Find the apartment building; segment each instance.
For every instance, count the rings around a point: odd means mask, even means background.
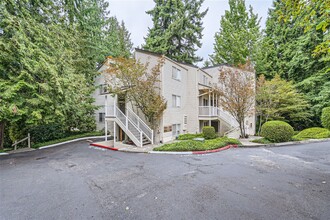
[[[217,94],[213,88],[220,83],[218,77],[220,69],[234,68],[227,65],[220,65],[201,69],[195,66],[178,62],[166,57],[162,67],[160,77],[160,88],[161,94],[167,102],[167,107],[164,112],[157,130],[152,130],[142,115],[139,111],[134,111],[131,105],[122,97],[107,93],[106,74],[102,73],[107,66],[102,66],[99,71],[100,75],[95,82],[99,89],[94,92],[95,104],[101,107],[96,112],[97,129],[105,129],[115,137],[115,141],[131,140],[137,147],[146,144],[165,143],[175,139],[179,134],[190,133],[201,133],[203,126],[213,126],[219,135],[227,135],[238,138],[239,134],[238,124],[234,118],[222,108]],[[161,55],[159,54],[139,49],[136,49],[134,55],[136,59],[143,63],[149,63],[150,69],[157,64]],[[255,114],[253,114],[246,119],[245,128],[247,134],[253,135],[255,130]]]

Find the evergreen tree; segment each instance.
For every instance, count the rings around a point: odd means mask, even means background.
[[[237,66],[240,64],[245,64],[248,60],[255,61],[256,44],[257,44],[260,38],[260,19],[258,19],[258,15],[253,13],[253,9],[251,6],[248,12],[245,5],[245,0],[229,0],[230,9],[225,11],[225,15],[221,17],[220,24],[220,28],[219,32],[215,34],[214,53],[210,56],[213,64],[226,63]]]
[[[106,37],[105,41],[107,45],[106,47],[109,55],[113,57],[122,57],[129,58],[131,55],[133,48],[133,44],[130,38],[130,34],[125,26],[125,23],[122,21],[120,25],[116,17],[110,17],[109,20],[108,24],[106,27]]]
[[[95,125],[93,116],[94,112],[93,100],[90,96],[94,89],[85,75],[79,70],[79,64],[87,60],[80,49],[81,33],[76,31],[73,25],[68,26],[62,13],[63,9],[58,2],[46,1],[39,2],[21,1],[6,0],[1,6],[0,28],[4,30],[0,38],[0,79],[1,109],[5,114],[0,113],[0,123],[8,122],[12,134],[13,138],[17,139],[26,134],[31,126],[56,122],[62,124],[68,131],[72,128],[77,128],[82,131],[92,130]]]
[[[300,0],[296,1],[286,0],[288,1],[275,0],[273,9],[270,10],[266,25],[265,36],[259,50],[260,53],[258,57],[256,68],[258,74],[265,74],[269,79],[279,73],[283,79],[292,80],[297,88],[306,95],[312,105],[314,116],[313,121],[316,126],[320,124],[319,118],[322,108],[330,104],[329,99],[330,95],[329,82],[330,78],[329,74],[330,68],[330,63],[328,58],[328,53],[322,49],[329,38],[329,26],[322,26],[326,21],[324,14],[326,3],[321,1],[312,1],[308,2]],[[299,7],[299,13],[294,13],[295,7]]]
[[[147,12],[152,18],[153,27],[149,29],[148,35],[145,39],[145,45],[142,45],[144,49],[163,54],[173,59],[191,64],[203,60],[195,54],[197,49],[201,47],[201,41],[203,28],[202,25],[202,20],[208,10],[201,12],[201,6],[204,0],[154,0],[156,5],[153,9]]]

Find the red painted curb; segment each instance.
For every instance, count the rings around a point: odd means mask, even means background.
[[[92,143],[89,145],[102,148],[111,150],[118,151],[118,148],[111,147],[99,144],[93,143]]]
[[[217,149],[212,150],[200,151],[193,151],[192,154],[202,154],[213,153],[222,151],[232,148],[236,148],[239,146],[235,145],[227,145],[227,146]]]

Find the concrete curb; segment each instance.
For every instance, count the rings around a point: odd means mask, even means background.
[[[0,153],[0,156],[7,155],[9,155],[9,153],[2,152],[4,153]]]
[[[92,139],[105,138],[105,136],[93,136],[89,137],[86,137],[74,139],[72,140],[59,143],[45,146],[38,148],[39,149],[45,149],[58,146],[65,144],[72,143],[78,141]]]
[[[220,148],[212,150],[200,151],[192,151],[182,152],[164,151],[150,151],[147,153],[154,154],[163,154],[180,155],[192,155],[203,154],[207,154],[214,153],[222,151],[227,150],[231,148],[236,148],[239,146],[237,145],[227,145],[227,146]]]
[[[98,147],[111,150],[118,151],[118,148],[111,147],[99,144],[95,143],[91,143],[90,146]]]
[[[268,144],[250,145],[241,145],[240,148],[249,148],[266,147],[275,147],[288,146],[302,144],[318,143],[323,142],[329,142],[330,140],[330,138],[325,138],[327,139],[313,139],[301,141],[295,141],[279,143]]]

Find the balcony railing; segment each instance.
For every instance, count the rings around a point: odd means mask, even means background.
[[[210,106],[199,106],[199,116],[204,116],[211,117],[215,116],[215,117],[219,115],[219,109],[218,107]]]
[[[236,120],[230,114],[218,107],[210,106],[199,106],[199,117],[217,117],[226,122],[232,126],[238,126],[238,124]]]

